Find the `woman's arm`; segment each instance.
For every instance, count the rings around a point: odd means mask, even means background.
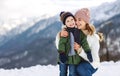
[[[64,30],[66,29],[62,29],[61,31],[57,33],[55,41],[56,48],[58,49],[58,48],[60,37],[67,37],[68,36],[68,32],[66,31]]]
[[[91,48],[92,52],[93,60],[99,62],[100,61],[99,54],[100,43],[99,42],[99,38],[97,34],[94,34],[93,39],[92,37],[93,41],[91,44]]]
[[[60,37],[68,37],[68,33],[64,28],[60,33]]]
[[[58,48],[58,46],[60,38],[60,32],[58,32],[56,36],[55,43],[57,50]]]
[[[99,62],[100,61],[99,56],[99,49],[100,47],[99,40],[96,34],[93,36],[92,36],[88,39],[88,43],[90,46],[91,51],[93,59],[93,61],[98,61]],[[85,52],[81,47],[81,49],[82,49],[80,53],[79,52],[79,56],[80,56],[87,61],[89,61]],[[76,50],[79,51],[80,51],[80,46],[79,48],[78,46]],[[76,47],[77,45],[78,44],[74,45]]]
[[[84,60],[89,61],[86,54],[83,49],[84,48],[80,47],[81,46],[77,43],[75,43],[74,46],[74,48],[77,52]]]

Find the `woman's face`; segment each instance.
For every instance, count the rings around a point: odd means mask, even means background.
[[[76,27],[75,26],[75,21],[73,17],[71,16],[67,17],[67,18],[65,22],[66,26],[72,28]]]
[[[78,29],[85,30],[86,28],[86,22],[83,20],[79,18],[76,18],[76,24],[78,28]]]

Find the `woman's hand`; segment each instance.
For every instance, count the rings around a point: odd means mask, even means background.
[[[63,29],[60,33],[60,37],[68,37],[68,32]]]
[[[78,55],[79,54],[82,52],[82,49],[79,44],[75,42],[74,45],[75,52],[76,50]]]
[[[75,42],[74,44],[74,48],[77,52],[80,47],[80,45],[79,44]]]

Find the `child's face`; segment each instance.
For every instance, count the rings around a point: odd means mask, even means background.
[[[65,22],[66,26],[72,28],[76,27],[75,26],[75,21],[73,17],[71,16],[67,17],[67,18]]]
[[[79,29],[83,30],[86,29],[86,22],[83,20],[79,18],[76,18],[76,24],[78,28]]]

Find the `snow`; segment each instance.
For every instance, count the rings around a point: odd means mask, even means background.
[[[59,67],[57,64],[56,66],[50,65],[45,66],[39,65],[35,65],[37,66],[34,66],[26,68],[16,69],[18,68],[12,69],[7,70],[9,69],[5,70],[6,69],[0,69],[0,76],[42,76],[40,75],[45,76],[59,76]],[[120,61],[116,62],[111,61],[109,62],[102,62],[100,68],[98,70],[93,76],[120,76],[120,70],[119,72],[120,68]]]
[[[99,69],[94,75],[95,76],[120,76],[120,71],[119,73],[120,65],[120,61],[115,63],[112,61],[110,62],[103,62],[101,63],[101,67]]]

